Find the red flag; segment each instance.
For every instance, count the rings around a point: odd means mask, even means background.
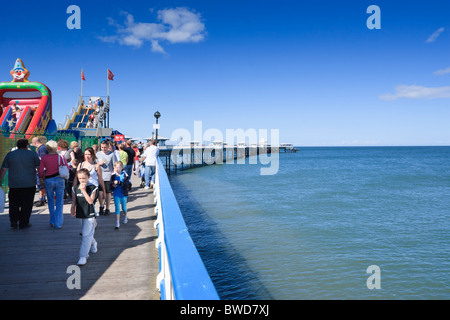
[[[113,80],[114,75],[108,68],[107,72],[108,80]]]
[[[85,81],[86,80],[84,75],[83,68],[81,71],[81,79]]]

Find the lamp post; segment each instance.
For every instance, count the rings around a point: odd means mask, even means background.
[[[154,113],[154,117],[156,118],[156,125],[155,123],[154,127],[156,131],[156,134],[155,139],[158,145],[158,131],[159,127],[158,120],[160,118],[161,114],[157,111]]]

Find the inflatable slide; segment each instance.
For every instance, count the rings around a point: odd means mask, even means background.
[[[51,127],[52,131],[56,130],[56,125],[52,119],[52,101],[51,92],[47,86],[39,82],[32,82],[28,81],[29,72],[25,67],[21,59],[17,59],[11,74],[14,80],[10,82],[0,82],[0,102],[1,112],[0,123],[2,134],[6,137],[14,138],[18,133],[25,134],[25,138],[29,139],[32,135],[43,134]]]

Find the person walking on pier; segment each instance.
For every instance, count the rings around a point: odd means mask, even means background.
[[[67,184],[67,188],[66,192],[70,195],[70,198],[68,199],[72,199],[72,188],[74,184],[74,180],[77,175],[77,168],[79,164],[79,161],[76,159],[74,159],[70,162],[69,177]]]
[[[154,138],[152,141],[151,139],[151,145],[145,149],[142,159],[142,162],[145,163],[145,189],[150,189],[150,185],[152,188],[155,181],[155,177],[157,157],[159,156],[159,148],[156,146],[157,142]]]
[[[63,222],[63,209],[64,201],[65,179],[59,176],[59,166],[66,166],[69,171],[69,167],[64,157],[57,153],[57,142],[52,140],[51,140],[46,143],[48,154],[43,156],[40,161],[39,172],[40,183],[44,184],[47,195],[50,218],[49,224],[56,229],[61,229]]]
[[[72,154],[74,158],[74,156],[73,151],[69,149],[69,145],[67,141],[63,139],[60,139],[57,144],[58,148],[59,148],[58,152],[66,161],[66,163],[70,163],[72,160]],[[71,198],[71,190],[72,186],[71,184],[69,188],[68,180],[65,180],[65,184],[64,199]]]
[[[126,143],[124,150],[128,155],[127,162],[125,166],[124,165],[124,170],[125,170],[129,177],[131,177],[132,172],[134,164],[135,157],[136,155],[135,151],[132,147],[132,143],[131,140],[127,140]]]
[[[70,148],[71,148],[74,154],[74,158],[76,158],[79,162],[83,162],[83,152],[76,141],[72,141],[70,144]]]
[[[89,257],[89,252],[93,253],[97,253],[97,243],[94,237],[95,231],[96,221],[95,204],[98,193],[98,187],[89,183],[90,174],[88,169],[82,168],[77,171],[77,179],[80,183],[73,187],[73,194],[72,192],[73,199],[71,209],[71,216],[81,219],[82,225],[82,240],[79,255],[79,259],[77,264],[81,266],[86,264]]]
[[[100,209],[99,215],[103,215],[103,214],[107,215],[111,212],[109,210],[111,199],[111,190],[110,186],[111,176],[114,171],[114,163],[118,160],[113,152],[109,151],[109,145],[108,141],[103,140],[100,145],[101,151],[96,153],[96,157],[98,160],[98,164],[102,169],[102,176],[106,190],[102,190],[99,195]]]
[[[120,225],[120,208],[121,206],[124,213],[124,217],[123,222],[125,225],[127,222],[127,202],[129,187],[129,178],[130,178],[124,169],[122,161],[118,161],[114,163],[114,172],[111,177],[111,189],[113,190],[113,194],[115,206],[116,224],[115,229],[118,230]]]
[[[116,145],[113,141],[109,141],[109,151],[114,153],[115,155],[117,160],[120,160],[120,153]]]
[[[17,149],[8,153],[4,159],[0,171],[0,181],[2,181],[7,171],[9,171],[8,176],[8,180],[9,192],[8,196],[9,202],[9,216],[12,229],[22,229],[27,228],[32,225],[29,222],[32,210],[34,197],[36,190],[36,181],[37,169],[40,163],[40,160],[36,153],[28,149],[28,139],[19,139],[17,142]]]
[[[104,182],[102,176],[102,170],[96,161],[95,151],[90,147],[85,149],[84,156],[84,161],[78,165],[78,170],[84,168],[88,169],[90,176],[87,184],[92,184],[99,187],[99,191],[105,190]],[[75,185],[79,183],[76,175],[73,184]]]
[[[31,143],[36,149],[37,155],[38,155],[40,159],[45,155],[48,153],[48,152],[44,144],[43,145],[45,137],[33,137],[32,139],[32,143]],[[37,180],[37,186],[39,190],[39,200],[36,204],[36,206],[41,206],[45,205],[46,199],[46,192],[45,187],[43,183],[41,185],[38,175],[36,176]]]
[[[123,149],[125,149],[125,145],[126,144],[122,143],[119,145],[119,149],[120,161],[123,163],[124,167],[127,165],[128,159],[128,153]]]
[[[137,144],[133,144],[132,147],[135,152],[135,154],[133,166],[133,171],[135,175],[137,175],[139,171],[139,158],[141,154],[137,146]]]

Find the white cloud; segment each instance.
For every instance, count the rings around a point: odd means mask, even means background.
[[[152,51],[155,52],[165,53],[165,51],[159,44],[158,40],[151,40],[152,47]]]
[[[135,22],[133,16],[126,12],[122,12],[126,19],[123,25],[116,23],[113,19],[109,18],[109,24],[117,28],[116,34],[111,36],[103,36],[98,38],[103,42],[117,43],[128,46],[141,47],[147,41],[151,43],[151,50],[154,52],[166,53],[161,45],[161,41],[165,41],[169,43],[185,43],[192,42],[196,43],[205,39],[206,33],[205,25],[201,22],[201,18],[200,14],[183,7],[176,7],[178,8],[159,10],[157,14],[158,23]]]
[[[432,34],[431,34],[425,42],[428,43],[434,42],[445,29],[445,28],[442,27],[438,29]]]
[[[433,73],[433,74],[438,75],[442,75],[450,73],[450,67],[447,68],[438,70],[434,72]]]
[[[385,100],[394,100],[402,98],[417,99],[429,99],[446,98],[450,98],[450,86],[442,87],[428,87],[413,85],[400,85],[395,88],[395,94],[386,94],[379,96],[380,99]]]

